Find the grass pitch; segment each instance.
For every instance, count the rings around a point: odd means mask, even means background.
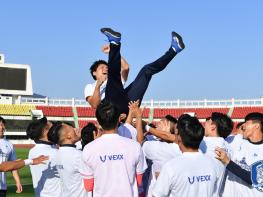
[[[23,187],[23,192],[19,194],[16,193],[16,186],[11,172],[7,172],[7,182],[8,190],[7,197],[34,197],[34,192],[30,170],[28,166],[25,167],[19,170],[19,172],[21,183]],[[16,154],[18,159],[26,159],[28,156],[29,148],[16,148]]]

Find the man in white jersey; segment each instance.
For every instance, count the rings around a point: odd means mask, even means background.
[[[205,135],[200,145],[199,149],[202,153],[206,154],[211,157],[214,161],[216,163],[213,165],[218,165],[218,166],[221,170],[220,169],[221,174],[217,184],[215,195],[218,196],[222,188],[223,181],[225,173],[225,166],[215,158],[216,156],[215,151],[216,147],[219,147],[223,149],[230,154],[231,150],[228,144],[225,140],[230,133],[232,132],[233,128],[233,122],[230,117],[229,117],[225,114],[217,112],[213,112],[210,117],[206,119],[205,128]]]
[[[97,107],[101,100],[105,99],[105,94],[107,81],[108,69],[108,64],[106,61],[102,60],[98,60],[93,63],[90,68],[90,72],[92,77],[95,81],[94,83],[86,85],[84,91],[85,98],[89,104],[93,107]],[[126,81],[127,81],[129,70],[129,65],[126,60],[122,57],[121,58],[121,70],[120,74],[122,83],[124,87]],[[103,53],[109,54],[110,50],[110,45],[104,45],[102,49]]]
[[[91,106],[95,107],[99,104],[101,100],[105,99],[117,105],[121,113],[128,114],[128,103],[131,101],[135,101],[139,99],[140,103],[141,102],[150,82],[153,75],[158,73],[165,69],[166,67],[175,56],[185,48],[183,41],[181,36],[175,32],[172,32],[172,40],[171,45],[169,49],[165,54],[155,61],[142,67],[135,79],[128,87],[124,88],[122,78],[120,73],[121,71],[121,61],[120,48],[121,34],[118,32],[116,32],[109,28],[102,28],[101,31],[108,39],[110,43],[110,48],[108,64],[104,61],[95,63],[95,65],[101,65],[101,77],[99,80],[96,70],[91,69],[91,73],[95,80],[97,80],[95,84],[86,86],[85,91],[90,94],[85,94],[86,99],[91,105]]]
[[[37,157],[44,154],[50,158],[45,164],[35,165],[30,165],[30,169],[32,177],[35,194],[36,197],[61,197],[61,186],[59,174],[57,169],[55,159],[56,161],[57,148],[54,147],[53,143],[48,140],[48,132],[52,125],[52,123],[48,121],[46,117],[44,117],[41,119],[32,121],[28,126],[26,131],[29,138],[35,141],[36,145],[29,151],[29,159]]]
[[[82,177],[80,173],[81,163],[81,157],[82,151],[78,150],[75,144],[80,138],[80,134],[79,130],[74,128],[70,125],[60,122],[55,122],[49,131],[49,139],[55,144],[59,144],[59,149],[56,158],[56,165],[61,179],[62,187],[61,197],[71,197],[75,196],[80,197],[85,197],[92,196],[92,192],[88,193],[84,188],[84,183]]]
[[[0,163],[8,161],[12,161],[16,160],[16,154],[12,144],[9,140],[5,139],[4,135],[5,127],[6,122],[4,118],[0,117],[0,154],[1,158],[0,159]],[[0,197],[5,197],[7,192],[6,177],[6,173],[4,172],[0,172]],[[13,170],[12,173],[14,179],[16,183],[17,191],[15,192],[20,193],[22,192],[22,184],[21,186],[19,175],[17,170]]]
[[[147,191],[147,196],[151,197],[152,195],[151,191],[153,186],[154,185],[163,165],[168,161],[177,156],[178,156],[182,154],[177,143],[173,142],[166,141],[161,139],[161,140],[152,141],[148,141],[144,142],[143,146],[143,150],[146,157],[148,159],[152,161],[152,169],[149,178],[148,188]],[[176,118],[175,118],[170,115],[166,115],[165,118],[161,119],[157,124],[157,130],[165,131],[174,135],[177,135],[178,130],[177,132],[176,126],[177,122]]]
[[[215,166],[213,161],[210,157],[199,152],[198,149],[204,135],[204,129],[203,127],[196,117],[191,117],[188,113],[180,116],[177,123],[178,133],[178,144],[182,152],[182,156],[178,156],[167,162],[163,167],[155,185],[152,192],[154,197],[177,196],[184,197],[194,196],[211,197],[215,190],[214,188],[218,178],[219,169]]]
[[[134,184],[137,180],[138,185],[141,185],[142,175],[144,171],[143,168],[143,154],[139,143],[133,140],[120,136],[116,133],[120,114],[118,108],[110,102],[104,101],[97,107],[96,114],[97,119],[103,130],[103,135],[85,146],[82,154],[83,164],[81,171],[84,181],[85,188],[89,191],[93,191],[93,197],[103,197],[122,196],[129,197],[138,196],[138,192],[134,188]]]
[[[244,138],[240,143],[236,145],[231,156],[231,160],[226,160],[228,172],[226,179],[224,190],[222,196],[225,197],[229,196],[238,197],[246,197],[263,196],[263,191],[262,187],[252,187],[251,172],[251,167],[257,162],[263,160],[263,113],[249,113],[245,118],[245,122],[243,125],[244,130],[243,134]],[[244,170],[249,172],[248,176]],[[219,153],[218,158],[222,159]],[[263,178],[261,173],[261,178]]]

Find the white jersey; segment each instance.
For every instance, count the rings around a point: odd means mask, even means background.
[[[91,84],[87,84],[85,87],[84,92],[85,98],[92,96],[93,96],[93,92],[94,93],[97,81],[95,81],[95,82]],[[107,81],[108,80],[104,81],[100,87],[100,95],[102,101],[105,97],[105,95],[106,89]],[[125,81],[123,79],[122,82],[123,86],[125,85]]]
[[[30,165],[30,169],[32,177],[34,190],[35,190],[35,196],[38,197],[60,197],[61,195],[61,186],[60,179],[58,171],[56,167],[56,155],[58,150],[50,145],[46,144],[36,144],[29,152],[29,159],[32,159],[37,157],[41,155],[49,156],[49,160],[44,162],[46,163],[44,164],[34,165]]]
[[[85,98],[92,96],[93,96],[93,92],[94,93],[97,81],[95,81],[95,82],[91,84],[87,84],[85,87],[84,92]],[[107,81],[108,80],[104,81],[102,85],[100,87],[100,95],[102,101],[105,97],[105,94]]]
[[[58,151],[56,159],[56,164],[60,177],[62,184],[62,190],[61,197],[70,197],[74,196],[81,197],[85,197],[92,196],[92,192],[86,192],[84,185],[83,179],[79,172],[81,165],[81,159],[82,151],[78,150],[74,147],[70,146],[61,146]]]
[[[231,160],[237,164],[242,168],[250,172],[250,168],[252,164],[260,160],[263,160],[263,144],[254,144],[244,139],[243,139],[241,144],[237,147],[235,147]],[[224,190],[222,196],[225,197],[231,196],[232,197],[256,197],[263,196],[263,192],[261,192],[255,188],[254,188],[243,181],[240,178],[233,174],[229,171],[227,171],[226,183],[225,184]]]
[[[136,179],[135,174],[144,174],[144,157],[139,143],[124,137],[120,136],[117,134],[104,134],[99,138],[86,145],[83,151],[82,157],[83,159],[83,166],[81,170],[84,179],[90,179],[94,178],[94,185],[93,196],[96,197],[102,196],[103,197],[121,196],[130,197],[138,196],[138,188],[136,189],[134,188]]]
[[[239,134],[235,135],[230,135],[225,139],[228,143],[228,144],[231,148],[232,151],[235,151],[235,149],[239,149],[239,148],[243,141],[243,135]]]
[[[80,139],[79,141],[78,141],[75,143],[76,147],[76,149],[81,150],[82,150],[82,144]]]
[[[3,138],[1,139],[0,140],[0,163],[8,161],[11,161],[16,160],[16,156],[15,151],[13,147],[12,143],[4,138]],[[7,190],[6,180],[6,176],[5,172],[0,172],[0,190]]]
[[[226,141],[221,137],[204,137],[201,143],[200,142],[199,151],[211,157],[213,160],[215,164],[213,165],[217,165],[220,169],[220,173],[219,178],[217,184],[216,191],[214,192],[214,196],[216,196],[220,195],[224,182],[225,171],[225,167],[223,163],[215,158],[216,154],[215,152],[216,146],[225,150],[230,157],[231,153],[231,149]]]
[[[122,123],[118,128],[118,133],[119,135],[127,138],[132,139],[136,141],[137,141],[137,132],[136,128],[134,128],[131,124],[127,123],[122,124],[124,123]]]
[[[186,152],[179,156],[174,158],[166,163],[163,167],[155,185],[152,192],[155,197],[175,196],[186,197],[200,196],[205,197],[209,197],[213,196],[214,188],[218,178],[218,170],[213,161],[210,157],[203,154],[199,152]]]
[[[172,159],[177,156],[181,156],[182,154],[180,149],[179,148],[178,144],[174,143],[170,143],[158,141],[145,141],[143,145],[143,151],[146,158],[152,160],[152,170],[149,178],[149,182],[147,190],[147,196],[152,197],[152,189],[156,181],[156,175],[155,177],[156,172],[160,172],[164,164],[168,161]]]

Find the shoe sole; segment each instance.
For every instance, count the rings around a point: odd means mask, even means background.
[[[176,32],[172,32],[172,37],[176,37],[178,40],[179,45],[182,47],[183,50],[185,47],[185,45],[184,45],[182,37],[177,33]]]
[[[100,30],[103,34],[107,33],[116,38],[120,38],[121,37],[121,33],[115,31],[110,28],[101,28]]]

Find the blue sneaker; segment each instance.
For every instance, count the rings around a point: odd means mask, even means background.
[[[101,28],[100,32],[101,31],[105,36],[107,36],[108,39],[110,43],[112,43],[119,44],[121,39],[121,33],[113,31],[111,28]]]
[[[181,36],[175,32],[172,32],[172,39],[171,46],[174,50],[177,54],[178,53],[184,49],[185,47],[184,42],[183,44],[183,40]]]

